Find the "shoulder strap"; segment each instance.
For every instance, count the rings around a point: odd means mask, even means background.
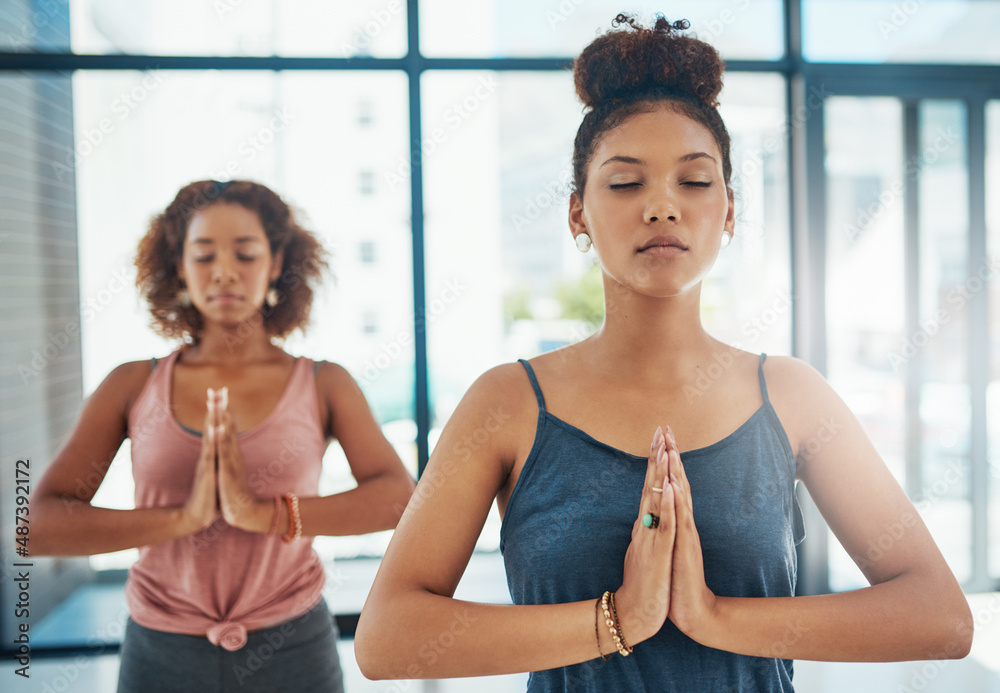
[[[766,353],[761,353],[759,362],[758,373],[760,389],[763,402],[766,403],[769,401],[763,367],[764,362],[766,359]]]
[[[522,364],[526,371],[535,393],[538,403],[540,411],[545,411],[545,403],[543,395],[539,386],[535,375],[529,363],[523,359],[517,360]]]

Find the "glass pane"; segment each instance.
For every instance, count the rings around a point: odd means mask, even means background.
[[[611,21],[619,12],[629,11],[647,25],[657,13],[664,13],[671,21],[686,17],[699,37],[710,42],[728,59],[777,59],[783,55],[783,20],[782,3],[778,0],[706,0],[675,9],[665,9],[663,4],[644,0],[623,5],[609,0],[566,0],[540,3],[532,0],[510,0],[491,2],[464,3],[460,14],[463,31],[456,30],[454,1],[449,0],[423,0],[420,4],[421,53],[427,56],[501,57],[508,56],[576,56],[596,35],[611,29]]]
[[[575,292],[595,287],[584,282],[590,256],[582,256],[572,244],[566,221],[572,140],[581,114],[569,73],[428,72],[423,76],[424,138],[422,149],[425,166],[428,348],[433,415],[431,444],[474,379],[488,368],[560,346],[586,336],[591,328],[573,312],[594,311],[593,300],[581,308],[569,300]],[[494,506],[479,543],[481,549],[496,549],[499,541],[499,518]],[[524,107],[528,104],[545,105],[544,109]]]
[[[968,179],[966,159],[966,111],[963,104],[952,101],[923,101],[919,109],[919,206],[920,266],[919,325],[907,339],[910,351],[915,353],[922,377],[919,408],[922,491],[916,505],[959,581],[965,581],[971,576],[971,511],[969,476],[969,423],[971,415],[968,383],[969,325],[964,292],[968,278]]]
[[[747,351],[780,354],[791,354],[791,308],[787,153],[786,138],[789,127],[784,104],[785,82],[781,76],[768,74],[728,73],[720,100],[722,104],[720,110],[730,134],[737,222],[732,243],[724,250],[702,286],[702,318],[704,327],[716,338]]]
[[[1000,28],[1000,0],[805,0],[803,11],[804,54],[807,60],[818,62],[879,62],[989,64],[1000,63],[1000,42],[995,41]]]
[[[89,393],[117,363],[167,353],[177,346],[148,331],[149,316],[132,291],[134,250],[152,215],[166,206],[181,186],[195,179],[249,178],[269,185],[302,212],[305,223],[331,251],[333,276],[314,299],[311,324],[304,337],[296,333],[285,343],[289,352],[339,362],[356,377],[383,425],[384,432],[414,474],[412,261],[408,185],[392,185],[373,173],[398,169],[408,139],[406,79],[400,73],[200,72],[77,72],[74,77],[76,146],[51,164],[62,176],[77,176],[79,206],[81,294],[83,307],[84,390]],[[133,502],[127,443],[114,463],[95,503],[126,508]],[[321,555],[379,555],[388,539],[383,533],[356,538],[319,538],[315,544]],[[329,493],[354,485],[340,448],[333,443],[326,456],[320,492]],[[98,567],[121,565],[120,555],[93,558]],[[358,185],[370,173],[370,186]]]
[[[0,9],[0,51],[21,52],[70,52],[70,12],[65,0],[5,0]]]
[[[1000,365],[1000,261],[1000,201],[995,194],[987,193],[987,218],[988,290],[990,375],[987,387],[987,410],[988,452],[990,468],[989,544],[989,572],[992,578],[1000,577],[1000,424]],[[987,107],[986,130],[987,137],[986,186],[987,191],[1000,190],[1000,101],[990,101]]]
[[[406,53],[406,0],[356,0],[352,2],[329,2],[325,0],[298,0],[294,2],[267,0],[151,0],[142,3],[121,2],[117,0],[70,0],[73,52],[85,54],[118,54],[234,56],[311,56],[352,57],[358,55],[398,57]],[[65,1],[47,0],[38,4],[64,5]]]
[[[903,213],[904,159],[902,143],[902,109],[897,99],[832,97],[826,101],[825,132],[827,191],[827,274],[826,296],[829,381],[859,419],[876,448],[900,483],[905,483],[904,454],[904,368],[894,366],[890,356],[902,342],[904,329],[904,252]],[[836,538],[831,535],[829,545],[830,585],[835,590],[845,590],[869,584]]]

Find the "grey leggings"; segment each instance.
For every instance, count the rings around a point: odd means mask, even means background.
[[[121,652],[118,693],[172,693],[182,691],[196,691],[208,693],[310,691],[325,693],[344,693],[337,647],[338,633],[325,601],[321,600],[312,610],[283,624],[249,633],[246,645],[233,653],[212,644],[204,637],[169,633],[148,629],[128,619]]]

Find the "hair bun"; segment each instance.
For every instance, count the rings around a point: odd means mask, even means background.
[[[654,90],[668,91],[692,96],[708,107],[718,107],[717,98],[721,90],[724,63],[715,49],[703,41],[681,33],[690,27],[688,20],[669,21],[661,15],[657,19],[652,29],[644,28],[630,15],[618,14],[612,23],[613,29],[593,41],[574,62],[574,77],[576,92],[586,107],[594,108],[632,100]]]

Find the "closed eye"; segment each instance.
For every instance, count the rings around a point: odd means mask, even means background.
[[[198,257],[194,260],[199,263],[208,263],[214,261],[215,257],[213,254],[208,256]],[[236,254],[236,259],[243,262],[252,262],[257,258],[254,256],[248,256]]]
[[[639,182],[629,182],[631,183],[614,184],[610,184],[609,188],[613,190],[617,190],[628,189],[637,187],[641,185]]]
[[[712,185],[712,181],[689,181],[684,183],[684,185],[692,187],[707,188]]]

